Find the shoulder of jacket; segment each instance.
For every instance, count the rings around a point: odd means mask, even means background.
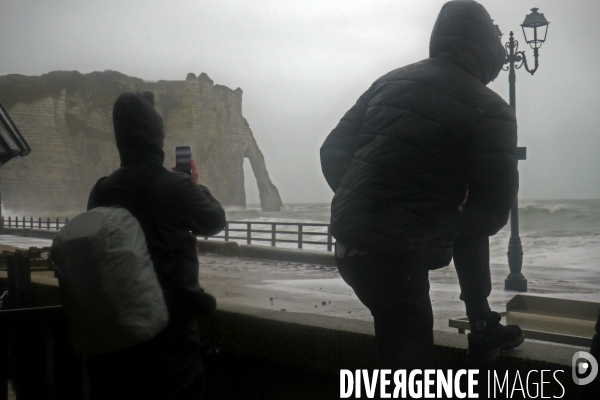
[[[189,175],[180,172],[172,171],[168,171],[161,174],[156,180],[153,185],[159,190],[186,191],[191,189],[197,186],[193,181]]]
[[[376,80],[372,85],[372,87],[385,82],[406,78],[410,76],[413,71],[425,68],[432,63],[427,59],[421,61],[403,66],[393,70],[383,75]]]
[[[516,113],[508,103],[499,95],[491,89],[486,86],[482,90],[485,94],[481,99],[477,107],[477,111],[482,115],[482,119],[496,119],[508,121],[516,124]]]

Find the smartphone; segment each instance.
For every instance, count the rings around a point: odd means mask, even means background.
[[[176,170],[183,172],[191,176],[191,167],[192,153],[191,146],[177,146],[175,149],[176,166]]]

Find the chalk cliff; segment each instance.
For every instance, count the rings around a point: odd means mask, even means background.
[[[270,180],[263,156],[242,113],[242,90],[216,85],[204,72],[197,77],[190,73],[184,81],[167,81],[149,82],[113,71],[97,72],[83,75],[78,72],[55,71],[38,77],[18,75],[0,76],[0,100],[33,150],[27,157],[15,159],[1,168],[0,172],[5,194],[2,199],[5,209],[35,216],[73,215],[85,210],[88,193],[99,177],[106,175],[119,167],[119,158],[115,146],[112,122],[112,106],[120,93],[128,91],[153,91],[156,109],[163,117],[166,132],[165,147],[165,166],[170,169],[174,164],[174,146],[179,145],[190,145],[199,170],[200,179],[225,206],[246,207],[243,166],[244,158],[248,158],[257,181],[262,210],[279,212],[282,203],[277,189]]]

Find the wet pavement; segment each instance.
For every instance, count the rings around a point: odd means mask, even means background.
[[[209,255],[200,255],[200,285],[216,297],[219,303],[238,304],[283,312],[298,312],[365,320],[373,320],[369,312],[341,278],[334,267],[322,266],[288,262]],[[528,280],[529,294],[537,294],[554,297],[600,302],[600,268],[591,268],[587,266],[549,267],[539,267],[528,265],[522,271]],[[448,327],[448,319],[464,317],[464,307],[459,298],[460,293],[455,271],[452,265],[430,273],[431,288],[430,292],[435,318],[434,325],[436,330],[457,331]],[[504,290],[504,280],[509,272],[508,265],[491,264],[493,289],[489,300],[493,310],[504,311],[507,303],[517,292]],[[50,246],[50,240],[1,235],[0,244],[24,248]]]
[[[239,304],[285,312],[301,312],[365,320],[372,320],[371,315],[341,278],[334,267],[319,266],[286,262],[203,255],[200,258],[200,283],[210,293],[216,296],[220,303]],[[551,272],[545,268],[528,267],[524,272],[529,282],[529,294],[538,294],[554,297],[600,302],[600,271],[586,269],[566,268],[554,268]],[[459,298],[460,293],[455,270],[452,265],[430,272],[430,295],[434,312],[434,326],[436,330],[457,331],[448,327],[448,320],[465,316],[463,303]],[[505,312],[507,303],[517,292],[504,290],[504,280],[509,271],[506,265],[492,264],[492,279],[493,289],[489,301],[492,309]]]

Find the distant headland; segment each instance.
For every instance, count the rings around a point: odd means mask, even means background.
[[[39,76],[27,76],[15,74],[0,76],[0,100],[31,147],[31,155],[13,160],[1,168],[1,181],[4,188],[3,205],[6,209],[29,215],[63,215],[76,214],[85,210],[89,191],[98,179],[119,167],[119,159],[115,145],[112,121],[112,105],[121,93],[129,91],[153,91],[156,110],[162,115],[165,127],[165,167],[174,165],[174,146],[191,144],[200,175],[199,181],[208,186],[217,199],[225,206],[246,207],[243,166],[244,158],[248,158],[257,181],[261,206],[264,211],[279,211],[282,203],[278,190],[270,180],[262,153],[242,112],[242,89],[233,90],[221,85],[216,85],[204,72],[197,77],[190,72],[184,81],[146,81],[114,71],[94,72],[85,75],[75,71],[55,71]]]

